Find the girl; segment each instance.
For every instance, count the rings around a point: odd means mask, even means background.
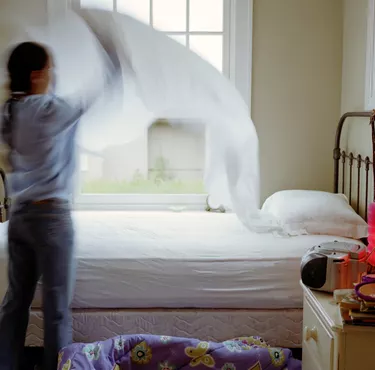
[[[22,356],[29,316],[29,312],[38,280],[43,277],[44,345],[45,349],[44,370],[56,370],[59,350],[68,345],[72,341],[70,304],[73,281],[73,229],[70,203],[72,192],[72,181],[75,164],[75,139],[78,122],[83,110],[73,108],[64,101],[49,93],[50,86],[54,79],[53,70],[53,59],[46,48],[36,43],[26,42],[19,45],[11,52],[7,66],[10,83],[10,97],[4,107],[2,135],[3,139],[9,147],[9,161],[12,168],[9,181],[12,204],[8,235],[8,251],[9,255],[8,274],[9,286],[0,309],[0,370],[11,370],[16,369]]]

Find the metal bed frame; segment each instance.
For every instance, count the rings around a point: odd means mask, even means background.
[[[375,201],[375,171],[374,167],[375,159],[375,111],[371,112],[349,112],[344,114],[339,121],[336,132],[335,145],[333,154],[334,162],[334,193],[338,193],[347,194],[349,202],[359,215],[360,212],[362,183],[363,167],[365,172],[365,180],[364,184],[365,188],[364,211],[363,217],[367,221],[369,203]],[[372,159],[368,156],[365,157],[360,154],[355,155],[352,151],[348,153],[340,148],[342,134],[344,126],[348,118],[366,118],[370,120],[372,136]],[[369,189],[370,169],[372,169],[373,185],[372,189]],[[349,173],[349,184],[347,184],[347,170]],[[353,188],[356,187],[356,193],[353,197]]]

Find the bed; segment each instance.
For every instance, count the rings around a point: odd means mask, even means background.
[[[250,335],[263,337],[270,345],[300,349],[302,337],[302,291],[299,285],[299,266],[301,257],[307,249],[321,242],[346,239],[333,236],[315,235],[282,238],[271,234],[254,234],[245,229],[233,214],[223,214],[199,212],[175,213],[104,211],[76,211],[74,217],[77,227],[77,280],[73,305],[74,340],[78,342],[92,342],[130,333],[177,336],[196,338],[212,341],[221,341],[231,338]],[[369,180],[372,166],[370,158],[343,152],[339,144],[344,121],[351,116],[370,117],[370,113],[349,113],[340,120],[334,153],[335,169],[335,191],[344,190],[355,208],[367,215],[367,206],[361,207],[362,202],[367,205],[370,198]],[[26,346],[43,346],[43,325],[40,294],[39,290],[33,302]],[[6,290],[6,224],[2,224],[0,231],[0,295]]]
[[[117,212],[89,212],[81,211],[74,214],[78,232],[78,264],[75,296],[73,301],[74,315],[75,340],[89,342],[125,333],[151,333],[178,336],[188,336],[214,340],[222,340],[254,332],[270,340],[282,340],[278,345],[289,347],[299,345],[301,319],[302,293],[299,283],[299,270],[300,258],[308,248],[323,241],[338,239],[331,236],[305,236],[290,238],[248,233],[233,214],[196,213],[168,214]],[[39,291],[34,302],[27,343],[31,345],[42,345],[41,301]],[[6,289],[5,270],[5,252],[3,246],[1,254],[1,294]]]

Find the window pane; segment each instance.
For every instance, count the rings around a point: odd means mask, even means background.
[[[215,67],[221,72],[223,71],[223,35],[205,35],[203,36],[190,36],[190,48],[204,59],[210,63]]]
[[[137,186],[143,185],[140,180],[147,179],[148,168],[147,159],[148,150],[147,149],[147,133],[137,139],[126,144],[115,146],[111,146],[106,148],[98,154],[87,154],[87,161],[81,160],[80,165],[81,191],[85,194],[107,194],[138,193]]]
[[[96,8],[106,10],[113,10],[113,0],[80,0],[80,6],[83,8]]]
[[[170,35],[168,36],[181,44],[185,46],[187,45],[187,36],[185,35]]]
[[[205,143],[203,130],[191,131],[182,128],[169,126],[166,122],[161,122],[151,127],[149,131],[149,150],[148,154],[149,172],[149,179],[158,186],[161,192],[173,194],[186,193],[204,193],[203,174],[205,162]]]
[[[150,22],[150,0],[117,0],[117,8],[118,12],[127,14],[147,24],[151,23]]]
[[[223,0],[190,0],[190,31],[200,31],[223,32]]]
[[[180,31],[186,31],[187,24],[186,23],[186,0],[153,0],[153,23],[154,27],[160,30],[173,32]]]
[[[205,148],[204,131],[189,131],[172,127],[163,121],[152,126],[146,135],[133,142],[120,146],[107,148],[99,155],[81,155],[81,173],[82,185],[81,189],[83,194],[191,194],[204,193],[203,177]]]
[[[81,153],[79,158],[80,160],[79,164],[82,172],[87,172],[89,169],[89,156],[87,154]]]

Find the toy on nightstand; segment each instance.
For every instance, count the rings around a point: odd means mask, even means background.
[[[354,325],[371,326],[375,326],[375,275],[364,275],[360,283],[355,285],[354,289],[348,290],[336,290],[334,293],[335,302],[339,304],[340,309],[340,313],[344,323]]]

